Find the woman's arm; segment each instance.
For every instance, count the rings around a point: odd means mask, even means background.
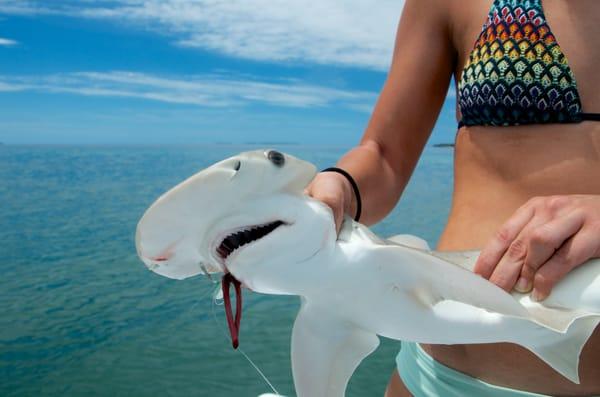
[[[361,223],[372,224],[380,220],[390,212],[397,202],[411,175],[434,125],[446,95],[455,62],[455,53],[449,29],[449,17],[446,2],[442,0],[407,0],[399,24],[391,68],[364,135],[359,145],[348,152],[336,164],[350,173],[358,184],[363,204]],[[333,210],[338,231],[344,212],[354,217],[357,208],[350,184],[343,176],[335,173],[323,173],[318,175],[307,189],[307,193],[329,205]]]

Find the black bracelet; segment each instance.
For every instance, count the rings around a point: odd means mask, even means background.
[[[358,222],[361,215],[362,205],[360,193],[357,184],[353,178],[348,172],[343,169],[336,167],[328,167],[320,172],[336,172],[344,176],[350,183],[354,192],[356,200],[356,214],[354,220]]]

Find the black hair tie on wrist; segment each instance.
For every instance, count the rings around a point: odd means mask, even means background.
[[[353,178],[348,172],[343,169],[336,167],[328,167],[320,172],[336,172],[344,176],[350,183],[354,192],[356,200],[356,214],[354,220],[358,222],[360,218],[361,214],[362,206],[360,193],[357,184]]]

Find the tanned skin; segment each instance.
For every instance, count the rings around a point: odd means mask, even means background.
[[[552,124],[506,127],[463,127],[457,132],[454,159],[454,189],[450,215],[437,247],[441,250],[483,250],[475,271],[508,291],[514,288],[533,291],[537,299],[544,299],[563,276],[590,258],[600,257],[600,122],[587,121],[576,124]],[[407,0],[398,29],[392,64],[386,81],[360,144],[341,157],[337,165],[351,173],[360,187],[363,209],[362,222],[368,225],[378,222],[393,209],[407,184],[437,118],[453,75],[457,81],[491,6],[492,0]],[[600,394],[600,329],[597,329],[584,348],[580,363],[581,385],[570,383],[524,348],[510,344],[446,345],[422,345],[427,352],[441,363],[492,384],[544,394],[578,396]],[[600,46],[597,39],[600,35],[600,2],[596,0],[542,0],[546,18],[575,75],[584,112],[600,112]],[[344,213],[355,215],[356,204],[351,187],[344,177],[335,173],[318,174],[306,192],[329,205],[333,210],[338,230]],[[411,395],[394,370],[386,393],[386,397],[402,397]]]

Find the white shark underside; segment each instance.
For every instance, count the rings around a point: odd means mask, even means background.
[[[184,278],[205,272],[230,272],[248,288],[259,293],[301,295],[302,305],[294,325],[292,340],[292,366],[297,396],[303,397],[343,396],[349,379],[362,360],[379,346],[378,334],[393,339],[435,344],[460,344],[510,342],[524,346],[572,382],[579,383],[578,369],[579,357],[584,345],[600,321],[600,260],[593,260],[573,270],[554,289],[550,296],[541,303],[532,302],[528,294],[509,293],[471,272],[478,252],[445,253],[430,251],[424,241],[412,236],[397,236],[387,240],[377,237],[366,227],[346,217],[337,240],[330,209],[320,202],[301,194],[316,172],[314,166],[288,155],[275,156],[272,151],[255,151],[241,154],[204,170],[167,192],[150,207],[138,225],[136,241],[139,256],[150,269],[168,277]],[[255,225],[274,225],[274,221],[281,222],[258,239],[249,228]],[[227,245],[244,242],[237,250]]]

